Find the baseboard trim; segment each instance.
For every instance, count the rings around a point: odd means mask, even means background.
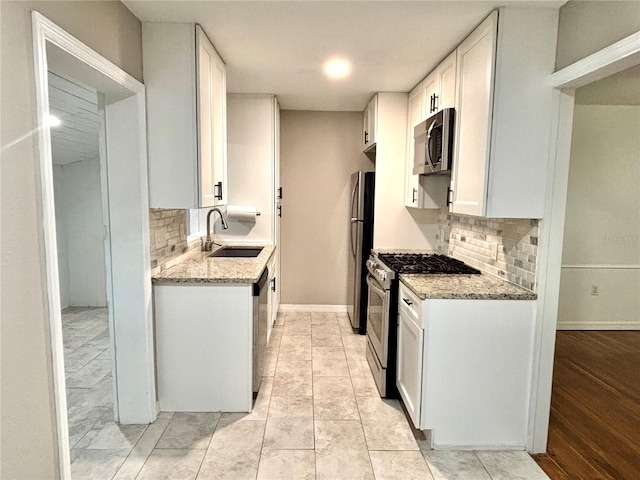
[[[557,330],[640,330],[640,322],[558,322],[557,326]]]
[[[446,445],[435,444],[432,450],[454,450],[477,451],[525,451],[527,447],[523,444],[489,444],[467,445],[462,445],[456,444],[450,445],[444,444]]]
[[[279,311],[284,312],[293,312],[297,311],[302,312],[324,312],[347,313],[347,305],[321,305],[299,304],[280,304]]]

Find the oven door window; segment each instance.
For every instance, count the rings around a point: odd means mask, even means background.
[[[367,276],[367,282],[369,286],[369,291],[367,313],[367,332],[378,357],[382,365],[386,368],[387,328],[387,318],[388,314],[387,303],[387,294],[371,276]]]

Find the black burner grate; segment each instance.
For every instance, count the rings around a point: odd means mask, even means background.
[[[436,254],[379,254],[378,256],[381,261],[391,269],[398,273],[413,274],[480,274],[480,271],[456,259],[442,255]]]

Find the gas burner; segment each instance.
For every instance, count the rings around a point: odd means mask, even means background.
[[[481,272],[456,259],[442,255],[436,254],[381,254],[377,256],[386,266],[398,273],[409,274],[480,274]]]

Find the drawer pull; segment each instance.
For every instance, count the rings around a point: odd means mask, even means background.
[[[413,305],[413,301],[412,303],[409,299],[406,298],[401,299],[409,306]]]

